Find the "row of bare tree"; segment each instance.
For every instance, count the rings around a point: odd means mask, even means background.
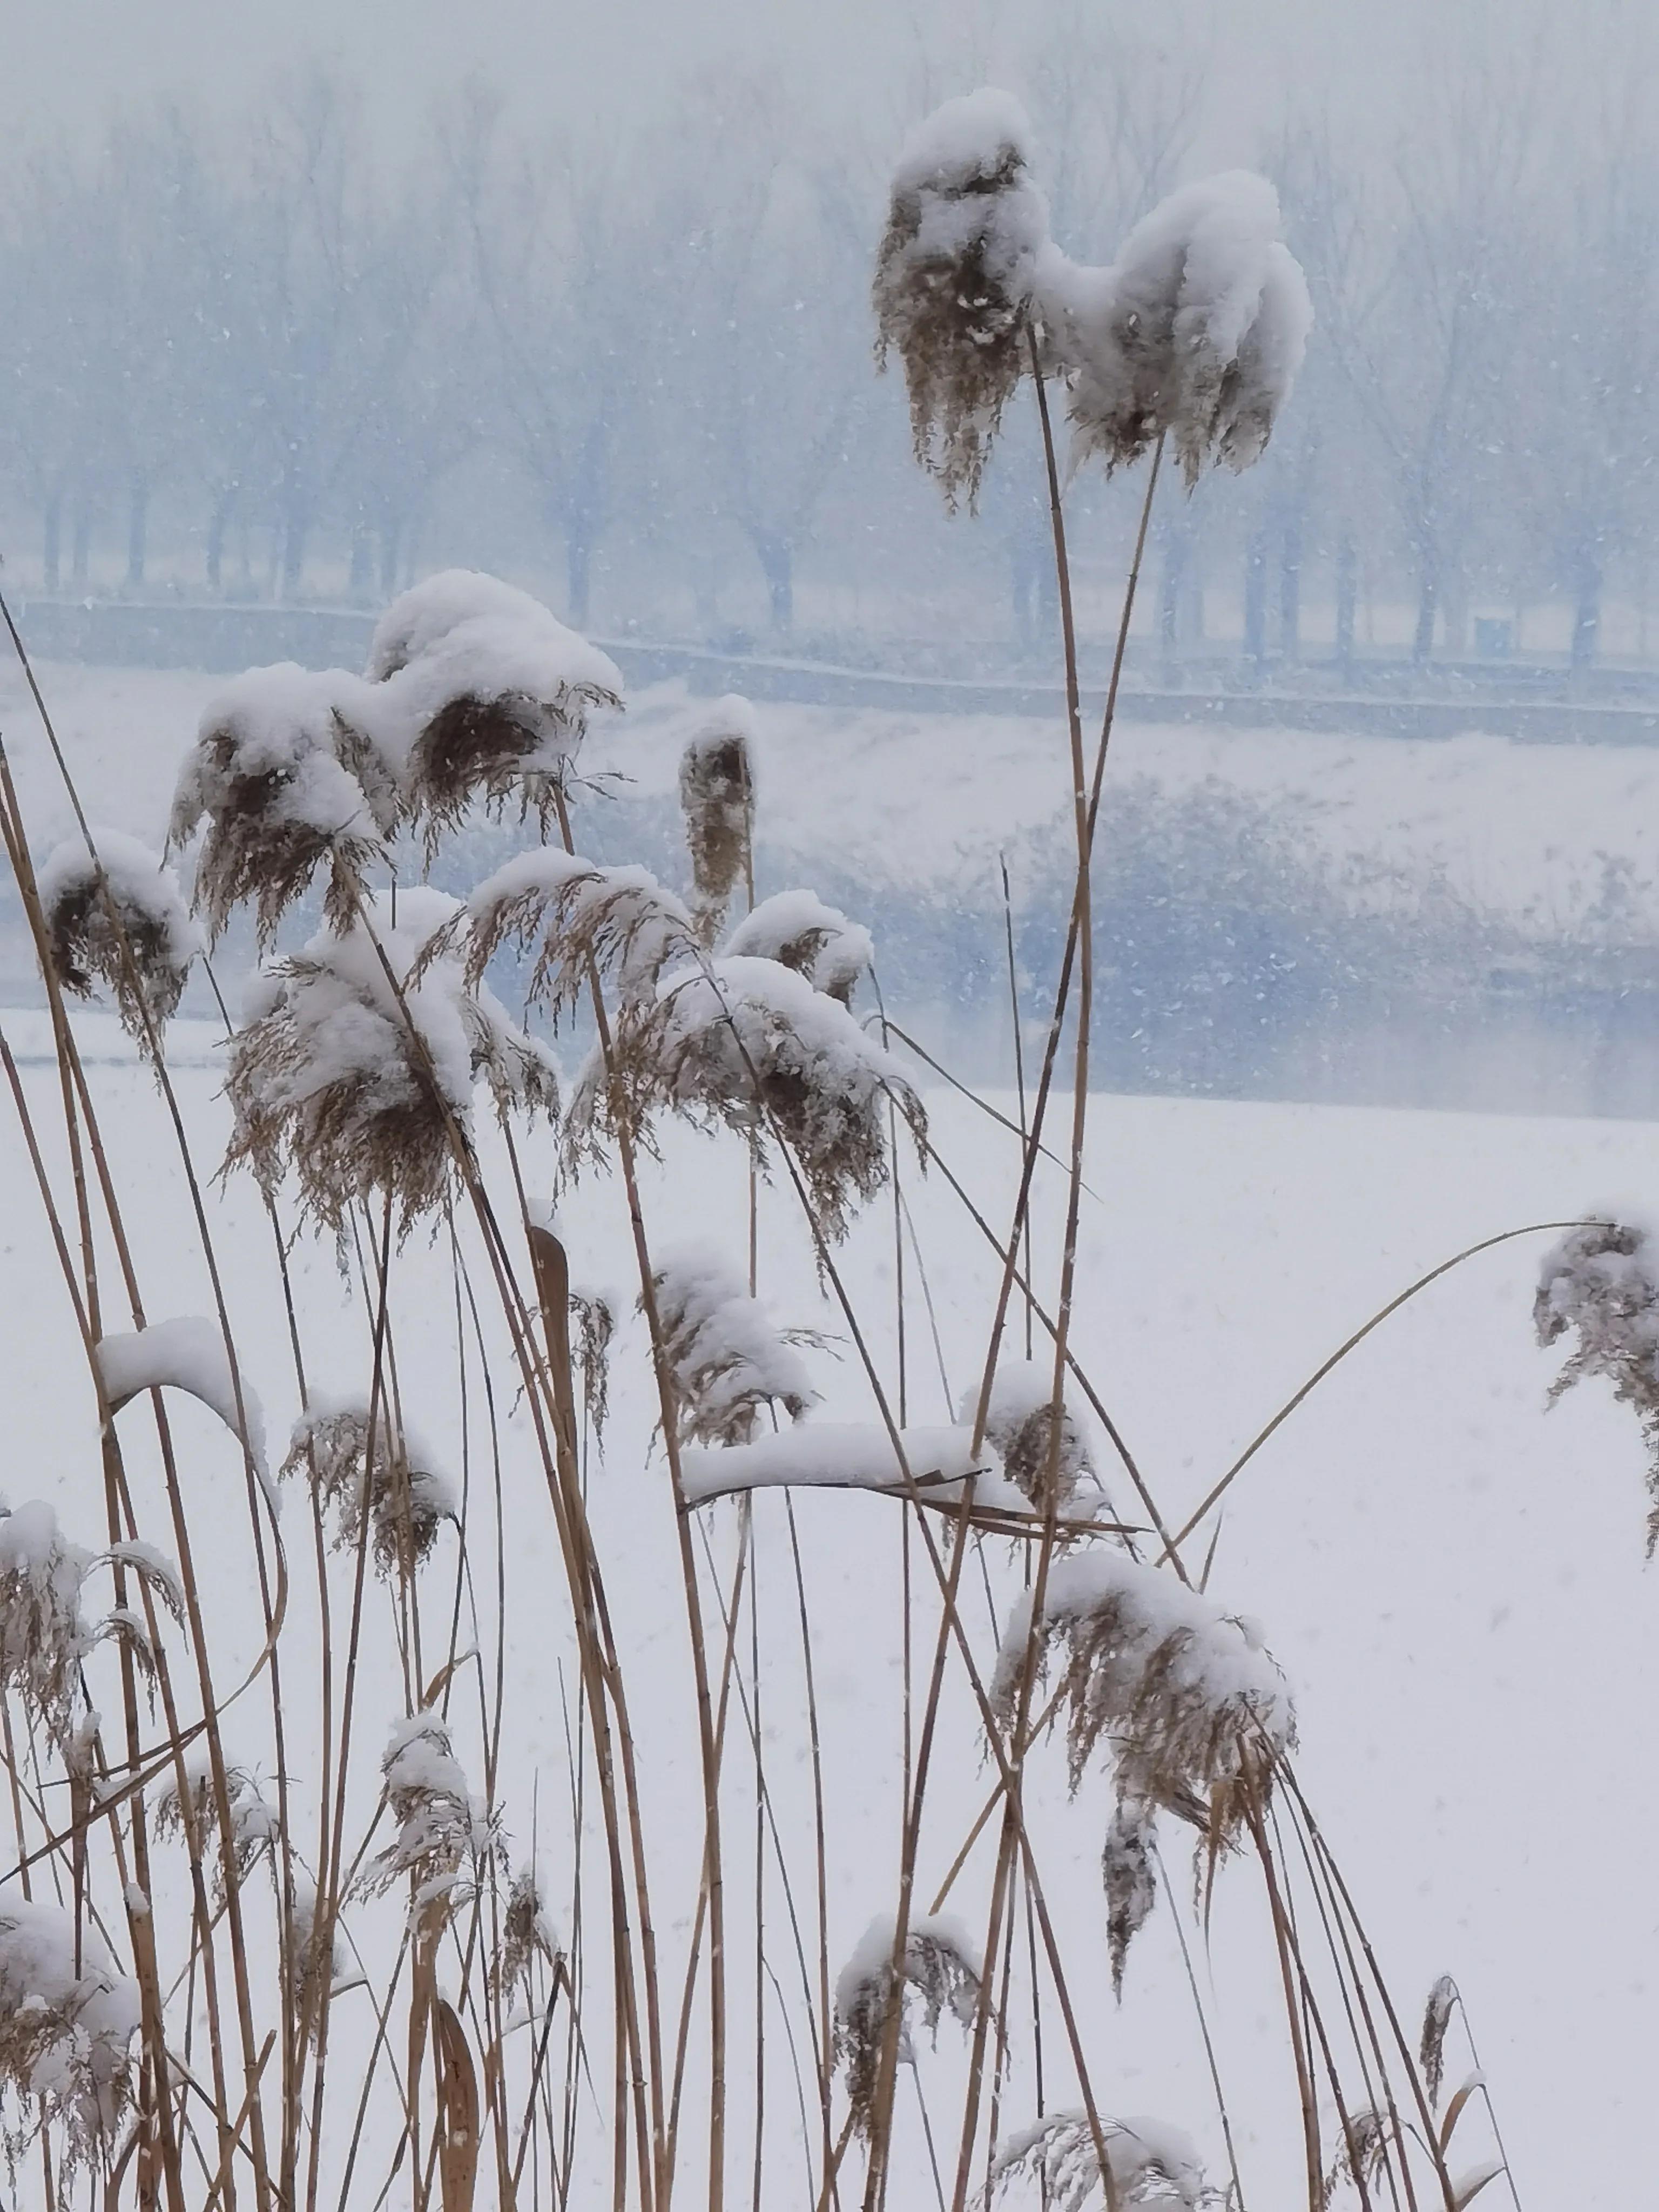
[[[15,156],[0,182],[0,516],[15,553],[33,540],[47,592],[107,584],[112,541],[133,592],[168,582],[221,595],[390,591],[418,558],[536,566],[557,546],[572,619],[592,619],[596,564],[615,576],[599,618],[645,605],[666,577],[711,633],[733,578],[759,577],[775,630],[793,626],[797,562],[854,586],[955,573],[940,522],[892,457],[904,434],[901,394],[872,378],[865,287],[886,159],[907,116],[945,86],[908,86],[854,134],[828,130],[774,82],[713,77],[687,84],[671,123],[604,115],[526,134],[477,88],[441,108],[410,162],[382,159],[349,88],[319,73],[284,86],[234,125],[176,110],[126,116],[92,155],[58,147]],[[1575,659],[1593,658],[1606,594],[1641,599],[1654,547],[1655,390],[1659,387],[1659,189],[1634,88],[1556,129],[1547,71],[1516,66],[1510,79],[1456,77],[1424,100],[1396,155],[1349,160],[1334,131],[1282,117],[1259,135],[1255,159],[1277,178],[1321,314],[1303,389],[1268,464],[1244,483],[1163,506],[1161,635],[1172,659],[1202,630],[1203,568],[1221,557],[1240,579],[1246,651],[1297,654],[1305,578],[1335,611],[1338,649],[1351,651],[1361,588],[1412,600],[1417,655],[1465,646],[1471,602],[1571,599]],[[1208,152],[1214,89],[1200,41],[1151,52],[1079,30],[1075,16],[1034,33],[1020,88],[1064,164],[1053,174],[1055,233],[1093,258]],[[999,549],[1019,635],[1031,642],[1044,619],[1046,530],[1031,425],[1014,425],[987,490],[976,554]],[[1081,550],[1115,544],[1117,506],[1097,487],[1079,488]]]

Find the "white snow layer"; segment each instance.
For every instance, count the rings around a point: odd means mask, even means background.
[[[874,963],[874,945],[869,931],[822,900],[810,889],[781,891],[760,902],[731,932],[722,950],[722,957],[756,956],[779,962],[804,975],[817,990],[846,1000],[857,981]]]
[[[161,934],[168,960],[182,968],[204,947],[202,934],[190,915],[175,872],[148,845],[120,830],[94,824],[89,830],[93,851],[79,835],[56,846],[38,871],[37,884],[43,905],[50,911],[61,900],[94,883],[100,867],[118,906],[152,924]]]
[[[245,1374],[233,1371],[223,1331],[217,1322],[198,1316],[182,1316],[153,1323],[138,1331],[105,1336],[96,1348],[100,1372],[112,1410],[118,1410],[142,1391],[156,1387],[178,1387],[209,1407],[246,1446],[274,1511],[276,1502],[266,1465],[264,1418],[260,1403]]]
[[[860,1489],[908,1497],[911,1481],[927,1498],[957,1501],[969,1480],[975,1505],[1024,1514],[1029,1510],[1023,1495],[1002,1476],[992,1450],[972,1455],[972,1430],[965,1426],[908,1426],[901,1431],[902,1463],[887,1428],[878,1425],[808,1422],[791,1430],[734,1448],[689,1449],[681,1455],[682,1488],[688,1502],[697,1503],[731,1492],[770,1487],[809,1486]]]

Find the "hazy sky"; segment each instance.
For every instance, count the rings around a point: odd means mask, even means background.
[[[237,100],[282,68],[318,57],[337,59],[364,81],[382,126],[410,142],[430,98],[475,70],[500,79],[529,111],[592,115],[596,101],[621,106],[660,94],[686,66],[732,58],[771,66],[832,111],[890,89],[923,54],[954,90],[997,70],[997,58],[1033,11],[1011,0],[720,0],[693,7],[680,0],[6,0],[8,68],[15,73],[9,128],[94,127],[120,99],[188,90]],[[1528,0],[1194,0],[1184,19],[1214,24],[1213,118],[1222,137],[1243,136],[1279,107],[1287,83],[1316,101],[1328,91],[1356,125],[1384,125],[1413,71],[1455,56],[1478,68],[1482,47],[1504,48],[1536,14]],[[1135,0],[1104,11],[1096,0],[1086,18],[1110,15],[1143,40],[1157,40],[1183,16],[1165,0]],[[1544,13],[1561,24],[1582,11],[1560,1]],[[1596,15],[1623,13],[1620,0]]]

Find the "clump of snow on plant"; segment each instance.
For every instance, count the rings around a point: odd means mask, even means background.
[[[740,695],[730,694],[719,700],[693,730],[682,750],[678,774],[678,791],[695,887],[700,936],[710,941],[735,890],[751,862],[755,793],[753,762],[757,732],[752,706]]]
[[[307,1472],[319,1504],[337,1514],[335,1547],[353,1551],[362,1538],[367,1515],[374,1565],[382,1577],[404,1576],[427,1559],[444,1523],[459,1521],[459,1496],[428,1445],[382,1395],[375,1405],[361,1392],[337,1398],[318,1391],[292,1431],[282,1475]]]
[[[888,1174],[885,1105],[894,1103],[920,1144],[926,1139],[926,1111],[902,1070],[838,1003],[775,961],[735,957],[664,976],[653,1006],[617,1028],[608,1056],[596,1047],[577,1079],[566,1124],[567,1158],[574,1166],[615,1134],[619,1104],[642,1136],[654,1111],[674,1110],[702,1125],[722,1124],[746,1136],[760,1168],[769,1167],[775,1139],[787,1146],[823,1234],[832,1242],[845,1235],[854,1208],[881,1188]]]
[[[252,898],[260,941],[269,939],[285,910],[326,867],[325,906],[337,923],[349,921],[369,864],[385,859],[384,838],[395,828],[400,810],[396,782],[368,736],[369,687],[358,678],[282,664],[245,672],[211,699],[202,713],[197,740],[179,773],[169,833],[170,842],[182,846],[205,821],[208,828],[196,869],[195,902],[216,939],[238,902]]]
[[[14,1884],[0,1893],[0,2087],[19,2100],[40,2100],[42,2120],[65,2125],[70,2168],[107,2160],[112,2154],[115,2133],[131,2099],[131,2046],[141,2021],[140,1994],[137,1982],[120,1973],[94,1928],[54,1903],[25,1898]]]
[[[896,350],[905,372],[915,459],[939,480],[949,504],[974,498],[1004,410],[1026,365],[1026,318],[1040,251],[1048,235],[1048,205],[1030,176],[1030,128],[1022,107],[1008,94],[988,88],[945,103],[910,134],[893,170],[887,225],[880,244],[872,289],[880,359]]]
[[[1109,2194],[1093,2124],[1084,2111],[1066,2111],[1046,2116],[1000,2143],[992,2166],[989,2194],[993,2199],[1017,2181],[1036,2182],[1044,2203],[1060,2212],[1079,2212],[1096,2200],[1123,2205],[1179,2205],[1196,2212],[1199,2206],[1218,2201],[1208,2186],[1194,2143],[1182,2130],[1149,2118],[1099,2118],[1110,2184]]]
[[[818,1400],[796,1346],[819,1340],[810,1332],[782,1330],[718,1254],[689,1247],[660,1256],[654,1266],[652,1290],[678,1411],[680,1438],[697,1445],[747,1444],[768,1412],[797,1423]]]
[[[381,1764],[383,1787],[398,1832],[367,1868],[359,1883],[366,1894],[380,1894],[406,1876],[412,1886],[411,1917],[439,1925],[488,1863],[501,1863],[501,1846],[497,1826],[482,1801],[472,1795],[453,1747],[449,1729],[439,1713],[425,1708],[395,1723]]]
[[[15,1692],[27,1713],[59,1742],[67,1740],[79,1691],[82,1668],[96,1639],[82,1614],[82,1592],[93,1560],[91,1555],[64,1536],[52,1506],[35,1499],[9,1511],[0,1505],[0,1692]]]
[[[524,951],[539,936],[539,946],[526,990],[527,1003],[548,1005],[555,1018],[574,1005],[594,969],[609,977],[623,1006],[647,1003],[666,964],[695,949],[694,919],[683,902],[641,865],[603,866],[553,847],[517,854],[474,889],[467,905],[470,934],[466,974],[475,988],[490,958],[510,939]]]
[[[1156,206],[1133,229],[1109,268],[1081,267],[1052,247],[1042,258],[1039,297],[1049,359],[1070,384],[1074,465],[1097,455],[1110,468],[1133,461],[1166,434],[1190,485],[1213,459],[1241,471],[1259,458],[1301,364],[1313,314],[1302,271],[1280,240],[1278,195],[1267,179],[1234,170],[1182,187]]]
[[[181,999],[191,963],[204,946],[202,933],[191,919],[174,872],[140,841],[118,830],[94,826],[85,837],[70,840],[54,848],[39,871],[37,883],[57,974],[66,988],[84,998],[100,978],[113,994],[125,1026],[139,1037],[171,1018]]]
[[[1646,1542],[1650,1558],[1659,1545],[1659,1247],[1645,1227],[1609,1220],[1588,1222],[1568,1231],[1548,1252],[1541,1265],[1533,1316],[1539,1343],[1547,1348],[1571,1333],[1577,1341],[1548,1392],[1551,1404],[1586,1376],[1600,1376],[1612,1382],[1616,1400],[1634,1410],[1648,1457],[1647,1485],[1650,1503]]]
[[[1051,1501],[1056,1513],[1066,1514],[1085,1484],[1099,1488],[1088,1435],[1068,1398],[1062,1398],[1057,1443],[1054,1425],[1054,1382],[1052,1368],[1040,1361],[1006,1361],[997,1368],[987,1409],[985,1439],[995,1449],[1006,1475],[1030,1503],[1042,1510]],[[976,1417],[980,1392],[977,1384],[964,1391],[958,1409],[960,1419],[969,1423]]]
[[[1252,1624],[1227,1613],[1211,1598],[1111,1546],[1056,1560],[1036,1622],[1030,1594],[1015,1604],[1005,1631],[990,1694],[993,1709],[1006,1726],[1015,1718],[1030,1651],[1044,1669],[1055,1655],[1064,1662],[1060,1692],[1067,1711],[1068,1765],[1073,1789],[1101,1743],[1111,1749],[1118,1802],[1166,1807],[1224,1842],[1241,1822],[1253,1795],[1270,1788],[1274,1761],[1295,1742],[1295,1711],[1287,1684]]]
[[[874,965],[874,946],[869,931],[819,898],[814,891],[803,889],[781,891],[763,901],[731,932],[722,950],[722,957],[757,957],[770,959],[804,975],[814,988],[848,1005],[859,979]]]
[[[896,1922],[890,1917],[873,1920],[836,1978],[833,2045],[837,2063],[844,2069],[850,2114],[859,2132],[867,2134],[873,2120],[881,2056],[895,1990]],[[951,1917],[918,1916],[908,1923],[896,1996],[900,2005],[898,2061],[908,2064],[914,2057],[908,2012],[919,2009],[927,2029],[936,2038],[939,2021],[947,2009],[965,2030],[973,2027],[983,1977],[983,1960],[968,1931]]]
[[[992,1450],[974,1451],[971,1426],[907,1426],[898,1432],[898,1448],[884,1425],[816,1422],[726,1449],[688,1450],[682,1455],[682,1485],[686,1498],[695,1503],[733,1492],[787,1486],[846,1488],[947,1502],[957,1500],[969,1481],[975,1504],[990,1511],[1027,1515],[1024,1495],[1001,1475]]]
[[[150,1324],[140,1331],[106,1335],[96,1347],[100,1372],[112,1410],[118,1410],[143,1390],[165,1386],[182,1389],[211,1408],[246,1447],[270,1497],[266,1463],[264,1416],[259,1400],[239,1367],[234,1371],[223,1328],[216,1322],[200,1316],[179,1316]]]
[[[451,1171],[451,1132],[471,1133],[474,1080],[485,1081],[500,1111],[515,1105],[552,1111],[557,1102],[556,1069],[547,1050],[518,1029],[488,988],[467,987],[464,946],[452,934],[460,902],[423,887],[370,900],[365,920],[316,934],[295,957],[276,963],[250,1008],[251,1019],[232,1041],[227,1091],[237,1119],[227,1164],[246,1161],[270,1190],[292,1164],[307,1210],[338,1234],[353,1200],[389,1194],[404,1230],[441,1202]]]

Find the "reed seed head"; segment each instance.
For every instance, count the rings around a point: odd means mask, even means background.
[[[1037,255],[1047,234],[1047,205],[1028,174],[1030,127],[1017,102],[1000,92],[985,90],[945,103],[916,130],[902,150],[893,176],[887,224],[878,249],[872,289],[879,362],[896,351],[906,374],[915,458],[939,483],[949,507],[974,501],[1005,408],[1027,365],[1026,320]]]
[[[751,868],[754,817],[753,750],[756,732],[754,712],[747,700],[734,693],[720,699],[685,743],[679,766],[679,796],[693,877],[700,939],[710,945],[733,893]]]
[[[834,2042],[836,2061],[843,2071],[850,2114],[855,2130],[868,2140],[874,2123],[883,2045],[893,2004],[900,2006],[899,2051],[901,2063],[911,2059],[910,2015],[916,2011],[933,2036],[947,2010],[964,2029],[971,2028],[979,2002],[983,1968],[976,1949],[960,1923],[942,1916],[915,1918],[908,1928],[896,1988],[893,1966],[896,1929],[892,1919],[873,1921],[836,1980]]]

